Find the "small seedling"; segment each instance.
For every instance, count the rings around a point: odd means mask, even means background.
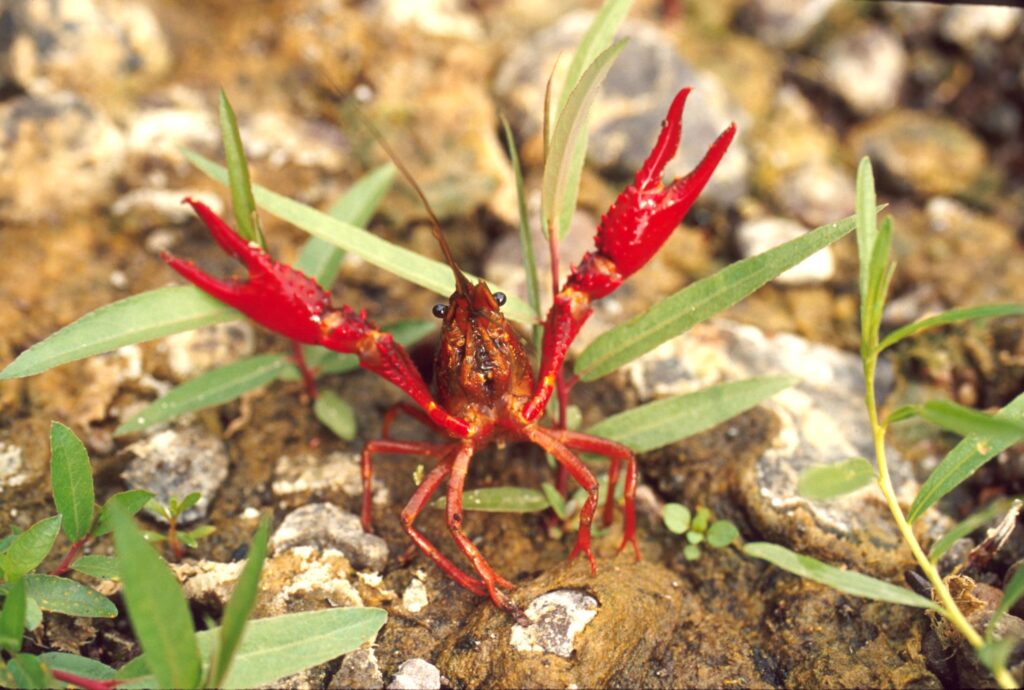
[[[696,561],[701,555],[700,544],[704,543],[713,548],[725,548],[739,538],[739,531],[733,523],[727,520],[712,520],[711,511],[705,507],[698,508],[694,516],[688,507],[678,503],[667,503],[663,509],[662,516],[664,525],[671,533],[683,536],[687,543],[683,547],[684,558],[689,561]]]
[[[195,505],[200,499],[202,495],[198,492],[192,492],[179,501],[172,496],[166,505],[152,498],[145,505],[145,509],[151,513],[163,517],[168,523],[166,534],[148,530],[144,532],[145,539],[152,544],[166,541],[175,560],[179,560],[184,557],[186,548],[197,548],[199,540],[214,533],[216,528],[211,525],[205,524],[186,531],[179,530],[178,524],[183,514]]]

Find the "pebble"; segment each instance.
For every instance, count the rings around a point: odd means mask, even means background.
[[[441,690],[441,677],[440,670],[432,664],[420,658],[414,658],[406,661],[400,665],[396,674],[388,686],[388,690]]]
[[[1000,6],[975,6],[961,5],[947,8],[939,23],[939,32],[942,37],[969,51],[973,51],[980,42],[992,41],[999,42],[1005,41],[1018,31],[1024,17],[1024,10],[1019,7]]]
[[[845,167],[827,160],[812,160],[784,172],[775,188],[771,190],[781,208],[787,215],[797,218],[811,227],[818,227],[852,215],[855,204],[855,179]]]
[[[297,509],[288,514],[273,535],[270,542],[272,552],[277,553],[299,546],[313,546],[321,550],[335,549],[343,553],[356,568],[380,571],[385,566],[388,556],[387,543],[380,537],[362,531],[359,517],[341,510],[331,503],[313,503]]]
[[[891,30],[880,25],[871,24],[851,32],[842,32],[829,42],[823,54],[825,85],[840,96],[856,114],[865,115],[876,113],[890,109],[896,105],[906,75],[908,58],[901,38]]]
[[[149,490],[157,500],[165,504],[172,498],[180,500],[192,492],[199,492],[201,496],[198,502],[181,516],[179,524],[186,524],[205,518],[213,498],[228,474],[229,458],[223,442],[219,437],[198,427],[187,427],[182,429],[172,428],[155,433],[126,447],[124,451],[134,456],[121,475],[130,488]],[[166,522],[162,516],[154,515],[155,519]]]
[[[340,690],[352,688],[357,688],[365,690],[378,690],[384,687],[383,675],[373,648],[360,648],[343,656],[340,666],[328,685],[328,690]]]
[[[781,217],[770,217],[744,221],[736,230],[736,242],[742,257],[748,258],[765,252],[784,243],[800,237],[809,230],[800,223]],[[774,282],[784,285],[800,285],[819,284],[829,280],[835,275],[835,260],[831,247],[825,247],[777,277]]]
[[[525,626],[516,623],[511,630],[510,644],[516,649],[522,652],[544,652],[558,655],[564,658],[570,658],[575,648],[575,638],[594,618],[597,614],[599,606],[597,600],[582,590],[555,590],[536,598],[525,609],[524,613],[531,625]]]
[[[802,44],[818,26],[835,4],[837,0],[754,0],[748,7],[746,13],[746,23],[760,40],[775,48],[795,48]]]
[[[106,204],[113,196],[115,180],[125,166],[125,138],[115,124],[104,114],[68,91],[36,96],[24,95],[0,102],[0,220],[10,222],[53,221]]]
[[[163,189],[148,187],[134,189],[119,197],[110,207],[110,212],[116,221],[121,231],[130,234],[137,234],[168,225],[183,224],[192,220],[195,216],[194,212],[183,200],[187,198],[192,198],[206,205],[218,216],[223,216],[225,212],[225,204],[220,196],[206,191],[195,189]]]
[[[403,592],[402,597],[402,606],[409,612],[415,614],[421,611],[429,605],[429,597],[423,579],[419,577],[414,577]]]
[[[377,0],[374,4],[381,20],[391,25],[405,27],[433,37],[448,39],[467,40],[481,40],[484,36],[484,30],[476,14],[465,11],[462,3],[455,0]]]
[[[18,446],[0,442],[0,495],[7,489],[14,489],[24,484],[28,477],[22,473],[23,466],[22,455],[22,449]]]
[[[305,454],[297,456],[281,456],[275,466],[271,487],[276,500],[287,506],[297,506],[307,502],[314,497],[339,492],[346,496],[357,497],[363,495],[359,454],[334,451],[324,457],[312,454]],[[385,484],[375,477],[372,481],[374,505],[390,505],[390,493]]]
[[[212,369],[234,362],[253,353],[255,338],[253,327],[246,320],[216,324],[175,334],[166,338],[163,343],[171,370],[179,380],[187,380]]]

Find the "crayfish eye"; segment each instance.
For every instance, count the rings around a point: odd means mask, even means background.
[[[432,309],[432,314],[437,318],[444,318],[448,310],[448,306],[443,304],[435,304]]]
[[[499,307],[504,305],[507,300],[507,296],[502,292],[497,292],[493,294],[493,296],[495,301]]]

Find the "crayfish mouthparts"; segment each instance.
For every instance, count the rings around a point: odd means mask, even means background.
[[[250,276],[246,281],[222,281],[205,274],[190,262],[165,254],[162,258],[188,281],[262,325],[298,343],[316,344],[338,352],[355,354],[363,368],[378,374],[408,394],[416,406],[402,402],[384,414],[384,438],[366,443],[360,456],[363,493],[361,521],[366,530],[372,529],[372,459],[378,453],[428,457],[435,462],[401,513],[401,525],[412,541],[447,575],[474,594],[485,596],[525,626],[531,622],[503,591],[514,585],[498,574],[462,529],[463,491],[469,465],[476,450],[492,442],[525,441],[541,446],[587,493],[571,558],[583,553],[595,573],[597,567],[591,548],[591,527],[598,504],[598,482],[577,453],[594,453],[610,459],[607,496],[601,517],[605,526],[613,521],[617,481],[624,466],[624,526],[620,550],[630,543],[639,561],[635,514],[637,468],[634,453],[622,444],[570,430],[545,428],[538,423],[558,383],[570,345],[592,312],[591,302],[609,294],[650,260],[680,223],[712,175],[735,135],[735,124],[725,129],[692,172],[665,185],[661,179],[666,165],[676,154],[681,138],[681,118],[689,89],[682,89],[673,99],[654,147],[631,184],[624,189],[602,217],[594,239],[594,248],[584,255],[559,290],[545,319],[540,368],[535,377],[523,345],[500,311],[505,295],[491,292],[482,281],[474,287],[457,266],[425,197],[402,165],[395,161],[419,194],[433,222],[434,234],[455,277],[456,289],[448,304],[434,310],[445,321],[435,366],[435,397],[404,348],[367,319],[366,312],[332,305],[329,294],[310,277],[274,259],[257,245],[246,242],[204,204],[187,199],[222,249],[243,262]],[[414,526],[417,516],[446,483],[446,519],[450,534],[472,567],[472,575],[452,562]],[[386,437],[390,421],[399,410],[449,438],[439,442],[393,440]]]

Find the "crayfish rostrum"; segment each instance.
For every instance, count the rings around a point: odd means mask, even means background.
[[[603,522],[612,522],[615,491],[621,468],[625,464],[623,549],[629,543],[640,558],[635,533],[636,462],[632,451],[618,443],[578,432],[541,427],[539,420],[558,383],[569,346],[591,313],[591,302],[609,294],[652,257],[682,220],[725,153],[736,131],[732,124],[716,140],[696,169],[665,186],[661,174],[680,144],[682,111],[689,90],[684,88],[673,100],[654,148],[634,179],[604,214],[596,231],[595,245],[573,269],[554,299],[545,321],[539,373],[535,376],[523,344],[500,311],[506,296],[492,292],[483,281],[473,284],[458,268],[435,220],[434,230],[457,285],[447,304],[436,305],[434,315],[444,320],[434,369],[436,396],[430,390],[403,347],[369,321],[364,311],[332,306],[329,294],[311,278],[273,259],[256,244],[247,243],[202,203],[188,200],[222,248],[246,264],[249,280],[224,282],[199,271],[192,263],[165,254],[168,264],[195,285],[268,328],[298,342],[358,355],[362,367],[378,374],[405,391],[417,405],[402,404],[401,408],[450,438],[443,443],[387,439],[388,416],[383,440],[368,441],[362,452],[363,503],[361,516],[364,529],[371,529],[371,479],[373,455],[380,453],[405,454],[433,458],[437,463],[427,474],[400,515],[402,526],[419,548],[460,585],[509,611],[517,610],[504,591],[514,586],[495,571],[463,530],[462,494],[473,453],[492,441],[527,441],[537,444],[556,459],[588,494],[581,511],[578,535],[570,557],[585,553],[593,572],[597,569],[590,546],[591,527],[598,500],[598,481],[575,453],[582,451],[606,456],[611,460]],[[415,518],[447,479],[446,519],[449,531],[477,575],[470,575],[451,562],[414,526]]]

